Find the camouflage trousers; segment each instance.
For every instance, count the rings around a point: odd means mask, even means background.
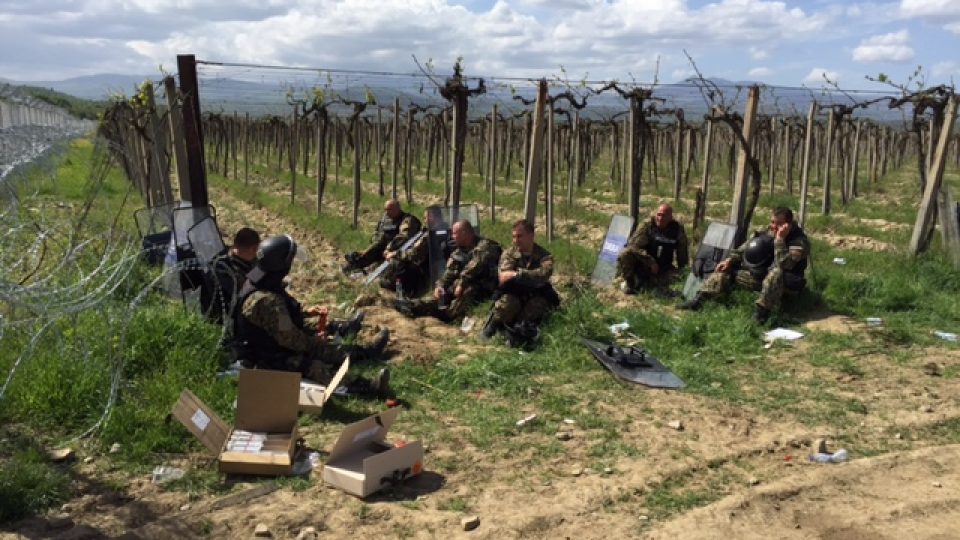
[[[308,352],[286,356],[282,358],[275,358],[269,361],[263,361],[253,362],[251,366],[244,362],[245,367],[283,371],[300,372],[303,376],[321,384],[327,384],[348,355],[348,351],[341,345],[327,340],[316,344],[314,348]]]
[[[463,291],[459,298],[451,298],[446,308],[442,309],[439,306],[439,300],[431,296],[413,301],[411,310],[415,316],[431,316],[447,322],[454,321],[467,315],[472,309],[475,306],[489,296],[476,289],[469,287]]]
[[[493,321],[504,324],[512,324],[523,321],[538,323],[544,319],[552,307],[549,300],[539,295],[532,295],[525,298],[514,294],[506,293],[499,297],[494,304],[493,309],[494,314]]]
[[[778,267],[768,272],[766,276],[761,279],[748,271],[742,269],[734,271],[720,272],[715,272],[706,279],[701,289],[701,293],[708,298],[715,298],[728,291],[734,284],[760,293],[756,304],[771,310],[779,306],[784,290],[784,280],[783,273]]]
[[[625,248],[617,259],[617,275],[623,278],[627,284],[635,290],[645,286],[657,287],[669,285],[677,275],[675,268],[660,268],[657,274],[652,273],[653,265],[657,263],[654,258],[634,248]]]
[[[401,281],[405,295],[409,296],[419,294],[427,278],[423,270],[414,263],[395,260],[394,258],[380,276],[380,287],[386,289],[396,292],[396,283],[398,279]]]

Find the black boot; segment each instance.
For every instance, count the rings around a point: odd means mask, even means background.
[[[769,318],[770,314],[770,310],[767,308],[759,304],[755,304],[755,307],[752,319],[757,324],[761,325],[766,323]]]
[[[394,309],[405,316],[413,319],[416,315],[413,309],[413,304],[411,300],[407,299],[395,299],[393,305]]]
[[[500,328],[500,323],[496,321],[492,314],[488,318],[481,332],[481,338],[484,340],[488,340],[493,338],[496,334]]]
[[[344,260],[347,262],[341,268],[341,272],[348,274],[354,270],[358,270],[359,253],[354,251],[344,255]]]
[[[350,319],[346,320],[333,320],[329,322],[326,327],[327,334],[331,336],[338,336],[342,338],[357,334],[360,331],[365,314],[363,311],[360,311]]]
[[[697,292],[694,297],[678,305],[679,308],[685,310],[690,310],[694,311],[699,310],[702,306],[704,299],[703,293]]]
[[[365,346],[354,346],[350,354],[352,360],[357,361],[368,361],[379,357],[383,352],[388,344],[390,335],[389,330],[383,328],[377,335],[372,344]]]

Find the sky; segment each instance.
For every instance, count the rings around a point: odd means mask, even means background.
[[[467,75],[534,77],[566,73],[569,79],[676,82],[694,74],[686,50],[704,75],[737,81],[748,80],[787,86],[822,84],[824,74],[848,88],[876,88],[864,78],[882,73],[902,82],[922,64],[930,85],[960,79],[960,0],[904,0],[885,2],[819,0],[303,0],[0,0],[0,77],[21,81],[55,80],[104,73],[156,75],[162,70],[176,71],[176,54],[192,53],[203,60],[312,67],[410,72],[416,70],[412,55],[423,61],[431,58],[439,74],[447,73],[457,57],[462,57]]]

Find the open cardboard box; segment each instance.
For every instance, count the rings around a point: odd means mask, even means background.
[[[325,404],[330,398],[341,383],[349,368],[350,360],[348,356],[342,363],[337,372],[326,386],[308,382],[301,381],[299,385],[299,396],[298,405],[299,411],[314,414],[320,414]]]
[[[401,409],[397,407],[373,415],[345,427],[330,453],[323,470],[323,478],[326,483],[359,497],[365,497],[387,486],[417,475],[422,471],[423,451],[422,444],[418,441],[395,445],[385,441],[386,435]]]
[[[292,473],[297,438],[298,391],[301,377],[299,373],[293,372],[243,369],[239,372],[237,405],[234,426],[230,427],[211,409],[191,392],[185,388],[173,409],[173,415],[212,453],[218,457],[220,471],[227,473],[262,475],[286,475]],[[237,430],[267,434],[260,451],[255,453],[235,451],[228,448],[228,443]]]

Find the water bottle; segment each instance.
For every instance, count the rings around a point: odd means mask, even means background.
[[[829,453],[820,452],[809,455],[809,461],[817,463],[840,463],[845,461],[849,458],[848,453],[845,449],[840,449],[833,454]]]
[[[446,309],[448,305],[447,293],[445,289],[438,283],[438,287],[440,287],[442,291],[438,300],[438,309]]]
[[[402,301],[406,299],[405,298],[402,280],[398,277],[395,282],[395,290],[397,295],[397,299]]]

